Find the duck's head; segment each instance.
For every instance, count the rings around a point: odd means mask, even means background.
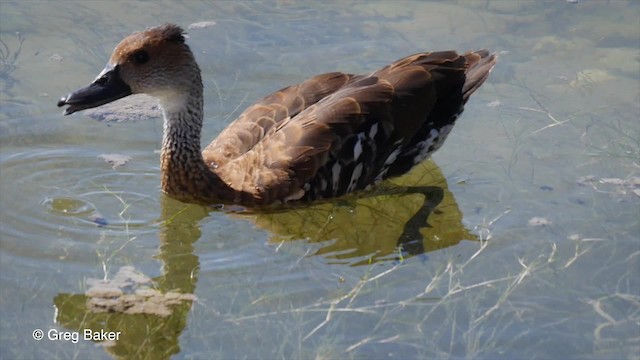
[[[58,101],[58,107],[68,105],[64,112],[65,116],[81,110],[99,106],[133,94],[144,93],[159,98],[161,102],[174,102],[176,98],[185,96],[196,81],[200,82],[199,69],[189,48],[185,43],[184,30],[178,26],[173,24],[166,24],[129,35],[116,46],[107,65],[92,83],[86,87],[69,94]]]

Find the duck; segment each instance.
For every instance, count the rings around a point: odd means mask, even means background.
[[[366,191],[384,180],[402,175],[426,159],[443,144],[471,95],[485,82],[497,61],[497,55],[485,49],[459,54],[455,51],[424,52],[404,57],[369,74],[333,72],[316,75],[300,83],[286,87],[266,96],[247,108],[208,145],[201,150],[201,133],[203,121],[203,86],[200,68],[186,40],[185,31],[178,25],[168,23],[128,35],[116,46],[106,66],[90,84],[63,97],[57,103],[58,107],[66,106],[64,115],[103,105],[133,94],[145,93],[158,99],[164,118],[160,163],[162,192],[183,202],[254,207],[329,199],[358,191]]]

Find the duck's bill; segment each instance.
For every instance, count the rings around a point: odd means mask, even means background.
[[[81,110],[97,107],[132,94],[131,89],[127,84],[123,82],[119,75],[118,67],[107,66],[93,82],[89,86],[75,91],[60,99],[57,104],[60,107],[68,105],[64,112],[64,115],[69,115]]]

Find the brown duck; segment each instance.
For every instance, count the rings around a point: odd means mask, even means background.
[[[299,84],[287,87],[267,96],[248,108],[202,151],[200,141],[203,116],[203,88],[200,69],[185,39],[183,29],[172,23],[129,35],[117,45],[106,67],[91,84],[60,99],[57,106],[68,105],[64,115],[105,104],[132,94],[145,93],[158,98],[164,114],[164,130],[161,155],[162,189],[169,195],[183,201],[213,204],[236,204],[251,206],[334,197],[366,188],[382,180],[403,174],[425,159],[442,145],[468,99],[485,81],[497,60],[496,55],[483,50],[458,55],[455,51],[420,53],[403,58],[368,75],[356,75],[337,72],[317,75]]]

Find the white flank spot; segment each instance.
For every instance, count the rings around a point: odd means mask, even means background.
[[[398,147],[388,156],[384,163],[385,166],[388,166],[395,162],[401,150],[400,147]]]
[[[444,140],[444,138],[449,134],[453,127],[452,125],[445,125],[447,126],[443,126],[440,130],[440,135],[442,139],[443,142]]]
[[[354,151],[354,160],[356,160],[357,161],[360,156],[361,155],[363,150],[362,146],[362,142],[359,138],[354,147],[353,153]],[[360,137],[359,135],[358,137]]]
[[[296,192],[289,195],[283,199],[283,202],[287,203],[286,202],[298,200],[304,196],[305,192],[303,189],[301,189]]]
[[[378,174],[374,180],[376,182],[377,182],[381,181],[388,171],[390,166],[395,162],[397,158],[401,151],[401,147],[400,144],[402,143],[403,139],[399,139],[393,144],[399,147],[394,149],[384,162],[382,171]]]
[[[435,138],[439,136],[439,131],[435,129],[431,129],[430,133],[426,139],[420,142],[416,146],[419,150],[418,154],[414,157],[413,161],[414,165],[419,163],[426,159],[430,154],[429,148],[433,145]]]
[[[428,151],[430,144],[428,144],[423,147],[422,147],[420,151],[413,159],[413,164],[415,165],[421,162],[430,155]]]
[[[332,168],[332,174],[333,186],[334,192],[336,188],[337,190],[339,178],[341,169],[341,165],[336,161]]]
[[[385,167],[376,177],[374,180],[375,183],[379,182],[383,179],[387,172],[389,168],[389,167]]]
[[[378,131],[378,124],[376,121],[371,127],[369,131],[369,138],[374,139]]]
[[[346,191],[349,192],[353,191],[362,173],[363,168],[363,164],[362,163],[358,163],[354,169],[351,178],[349,186]]]

